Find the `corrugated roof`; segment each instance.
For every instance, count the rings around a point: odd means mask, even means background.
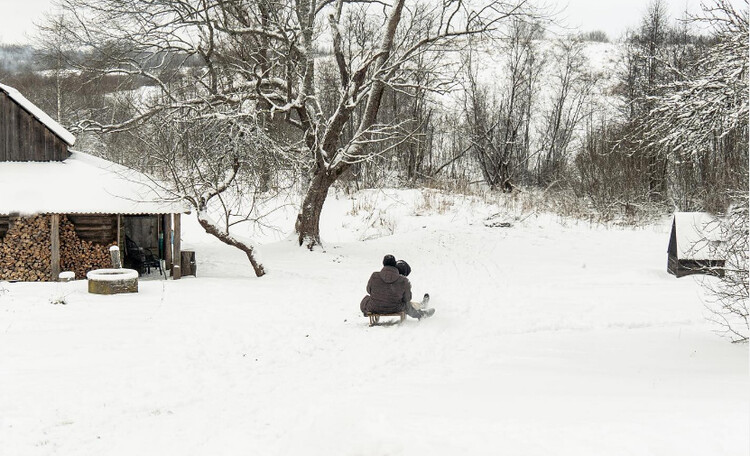
[[[710,214],[703,212],[675,212],[674,217],[676,228],[677,253],[679,259],[698,260],[717,260],[722,258],[717,258],[718,254],[717,249],[721,241],[721,234],[720,223],[718,219]]]
[[[25,215],[44,213],[77,214],[156,214],[189,212],[190,208],[188,204],[159,189],[160,184],[149,176],[126,167],[82,152],[71,151],[71,156],[62,162],[0,162],[0,214],[18,213]]]
[[[74,145],[76,139],[74,135],[72,134],[34,104],[23,96],[18,90],[6,85],[0,84],[0,90],[4,91],[12,99],[42,123],[70,146]]]

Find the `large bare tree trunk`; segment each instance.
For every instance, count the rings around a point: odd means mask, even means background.
[[[341,159],[331,166],[316,147],[315,150],[318,166],[309,187],[295,226],[299,243],[312,250],[317,245],[321,245],[319,224],[321,212],[330,187],[353,162],[362,161],[367,158],[363,145],[355,140],[345,146],[347,159]],[[375,74],[380,77],[374,77],[366,103],[363,116],[359,123],[356,136],[366,139],[370,137],[369,130],[375,123],[385,89],[387,85],[386,80],[393,76],[396,68],[386,69],[394,44],[394,38],[406,0],[397,0],[390,14],[378,55],[374,62]],[[325,152],[332,156],[339,141],[341,132],[345,123],[351,117],[351,108],[339,110],[334,116],[322,142]],[[356,86],[362,83],[367,65],[356,72],[351,83]]]
[[[335,181],[337,177],[331,176],[329,172],[320,170],[313,178],[308,189],[300,212],[297,218],[296,225],[296,231],[298,235],[299,245],[312,250],[317,245],[321,245],[320,232],[320,218],[323,206],[331,186]]]

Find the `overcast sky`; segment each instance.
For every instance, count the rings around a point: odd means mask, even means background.
[[[565,1],[545,0],[563,13],[559,17],[564,20],[567,26],[583,31],[604,30],[611,39],[617,39],[626,29],[636,27],[650,0],[569,0]],[[26,43],[35,35],[34,23],[41,21],[45,13],[52,12],[52,0],[0,0],[0,43]],[[686,7],[695,12],[700,4],[700,0],[665,0],[671,17],[680,17]]]

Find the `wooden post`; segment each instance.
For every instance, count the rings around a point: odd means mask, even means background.
[[[50,234],[51,240],[51,268],[50,277],[51,281],[58,281],[60,272],[60,248],[59,225],[59,214],[51,214],[51,230]]]
[[[165,266],[167,270],[172,270],[172,261],[173,257],[172,252],[172,214],[165,214],[164,219],[164,223],[163,227],[164,231],[164,252]]]
[[[117,213],[117,234],[116,243],[120,252],[120,259],[124,258],[123,257],[123,250],[121,240],[122,232],[121,225],[122,227],[121,219],[121,215]]]
[[[114,246],[110,247],[110,252],[112,268],[115,269],[121,269],[122,267],[122,263],[120,255],[120,251],[118,247],[117,246]]]
[[[177,213],[178,214],[174,214],[174,247],[173,258],[174,258],[172,270],[172,277],[176,280],[181,278],[181,267],[180,263],[181,255],[181,214]]]

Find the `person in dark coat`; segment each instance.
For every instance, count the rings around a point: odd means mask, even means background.
[[[367,291],[368,295],[363,298],[359,306],[365,316],[370,313],[383,314],[406,312],[409,316],[419,319],[427,315],[426,313],[410,305],[412,296],[410,283],[406,276],[400,274],[395,257],[391,255],[386,255],[383,260],[383,268],[379,271],[373,272],[367,284]]]

